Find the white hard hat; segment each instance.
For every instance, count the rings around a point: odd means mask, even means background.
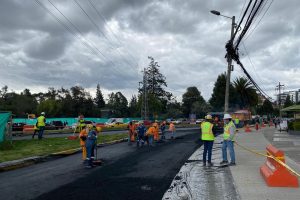
[[[231,119],[232,118],[230,114],[224,114],[224,119]]]
[[[45,115],[45,112],[41,112],[41,115]]]
[[[208,115],[205,116],[205,119],[210,120],[212,119],[212,116],[208,114]]]

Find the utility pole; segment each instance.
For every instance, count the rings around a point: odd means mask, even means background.
[[[224,113],[227,113],[228,112],[229,102],[229,93],[230,79],[232,68],[232,59],[230,54],[227,54],[227,58],[228,66],[227,70],[226,83],[225,98]],[[235,20],[235,16],[234,16],[230,19],[232,19],[231,31],[231,35],[230,40],[232,42],[234,41],[232,41],[234,33]]]
[[[143,85],[142,99],[141,114],[141,118],[145,120],[148,120],[148,105],[147,88],[147,77],[146,68],[144,68],[143,75],[143,83],[142,81]]]
[[[281,85],[280,82],[279,83],[276,87],[275,90],[279,91],[278,92],[278,99],[279,109],[280,119],[281,117],[281,89],[285,88],[284,87],[284,85]]]

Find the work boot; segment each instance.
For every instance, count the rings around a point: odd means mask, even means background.
[[[229,166],[235,166],[237,164],[234,162],[230,162]]]
[[[206,162],[203,162],[203,167],[207,166],[206,165]]]
[[[220,161],[220,165],[227,164],[228,164],[228,161],[224,161],[224,159],[221,163]]]
[[[214,164],[210,162],[209,164],[208,162],[208,167],[212,167],[213,165]]]

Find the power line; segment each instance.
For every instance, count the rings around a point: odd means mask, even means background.
[[[120,39],[117,36],[114,32],[109,26],[106,19],[99,11],[95,5],[95,3],[93,3],[93,0],[88,0],[90,5],[95,11],[99,17],[103,20],[106,25],[108,29],[119,43],[122,47],[122,45],[124,46]],[[127,53],[131,56],[131,60],[138,66],[138,64],[135,60],[131,53],[128,51]]]
[[[81,5],[77,0],[73,0],[76,4],[82,11],[87,17],[90,21],[99,31],[107,41],[111,43],[111,42],[106,36],[104,33],[98,26],[90,16]],[[136,72],[138,71],[134,68],[132,66],[125,58],[124,60],[128,65],[130,67]],[[121,58],[122,56],[117,48],[117,52],[120,54]]]
[[[251,31],[248,35],[244,40],[247,40],[252,34],[258,26],[259,25],[261,21],[264,17],[267,12],[272,4],[274,0],[271,0],[271,1],[268,7],[265,11],[264,13],[256,25]],[[267,4],[266,2],[265,6]]]
[[[254,72],[262,84],[262,81],[260,77],[256,72],[256,69],[252,61],[252,59],[251,59],[249,54],[243,41],[242,44],[244,48],[245,52],[247,56],[251,66],[252,66]],[[262,88],[265,90],[266,90],[264,87]]]

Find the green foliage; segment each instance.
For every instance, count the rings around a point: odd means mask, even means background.
[[[249,108],[257,105],[258,103],[258,96],[255,89],[253,85],[250,81],[249,79],[242,77],[238,77],[240,78],[236,78],[233,84],[236,91],[238,95],[237,97],[238,97],[239,106],[241,109],[244,108]]]
[[[140,115],[140,106],[138,105],[138,101],[136,96],[134,95],[133,95],[130,101],[129,106],[129,116],[132,117],[139,117]]]
[[[224,109],[225,99],[226,81],[226,74],[224,73],[220,75],[219,75],[216,82],[215,82],[212,95],[210,99],[209,100],[210,105],[212,106],[212,110],[215,111],[223,111]],[[234,106],[238,103],[238,99],[237,94],[232,84],[230,82],[229,91],[229,107],[236,107]]]
[[[121,117],[128,116],[128,102],[126,98],[121,92],[116,92],[118,93],[113,93],[109,94],[108,106],[111,111],[111,117]]]
[[[293,130],[298,131],[300,131],[300,122],[293,122]]]
[[[100,109],[105,107],[105,103],[102,92],[101,91],[99,83],[98,85],[97,83],[96,96],[94,100],[97,106],[97,108],[98,108]]]
[[[197,114],[197,116],[201,117],[205,115],[209,110],[209,108],[203,97],[202,98],[200,91],[197,89],[198,88],[194,86],[192,87],[187,88],[187,91],[183,94],[182,99],[183,104],[182,107],[184,116],[188,118],[189,114]]]
[[[257,112],[258,114],[263,115],[272,115],[276,114],[272,104],[268,99],[266,100],[265,100],[262,106],[258,107]]]

